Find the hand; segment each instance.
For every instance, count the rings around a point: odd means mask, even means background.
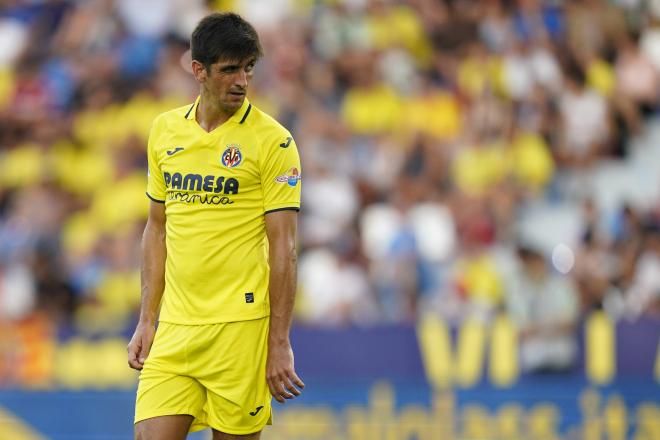
[[[283,344],[269,344],[266,370],[267,382],[272,395],[279,403],[285,403],[285,399],[291,399],[300,394],[305,385],[297,375],[294,368],[294,358],[292,349],[289,343]]]
[[[128,355],[128,363],[131,368],[138,370],[142,369],[147,358],[155,335],[155,328],[153,324],[147,324],[139,323],[127,347]]]

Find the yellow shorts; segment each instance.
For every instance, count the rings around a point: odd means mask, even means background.
[[[266,360],[269,317],[254,320],[206,325],[183,325],[160,322],[152,348],[140,375],[136,402],[135,423],[145,419],[167,415],[188,414],[194,417],[190,432],[210,427],[226,433],[240,435],[258,432],[267,424],[271,424],[271,397],[266,381]]]

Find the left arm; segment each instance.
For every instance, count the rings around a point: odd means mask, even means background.
[[[295,372],[293,352],[289,338],[296,287],[296,267],[297,261],[296,246],[297,212],[290,210],[284,210],[266,214],[265,219],[267,236],[269,243],[269,254],[270,274],[269,287],[270,309],[270,321],[266,372],[268,385],[273,396],[280,403],[299,395],[304,384]]]

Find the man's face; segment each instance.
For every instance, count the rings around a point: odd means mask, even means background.
[[[202,74],[197,77],[214,101],[216,101],[225,112],[232,114],[240,108],[246,96],[249,83],[252,78],[256,61],[256,57],[252,57],[241,61],[231,60],[221,60],[213,64]]]

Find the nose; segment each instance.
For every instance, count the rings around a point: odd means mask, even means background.
[[[234,79],[234,84],[242,88],[246,88],[248,84],[248,74],[245,70],[241,69],[235,74]]]

